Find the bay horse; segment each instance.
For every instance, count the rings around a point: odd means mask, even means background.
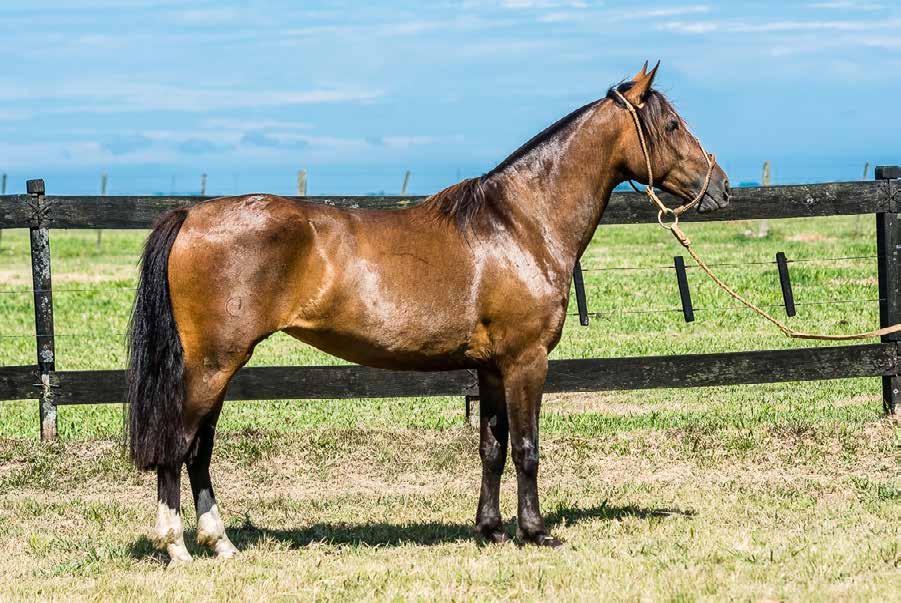
[[[481,485],[474,532],[489,542],[508,541],[499,509],[499,487],[510,441],[518,491],[517,536],[520,542],[556,547],[562,542],[547,533],[538,505],[539,413],[550,353],[559,341],[566,316],[573,267],[592,237],[615,185],[629,179],[647,183],[652,175],[659,187],[683,199],[700,198],[699,211],[715,210],[729,202],[727,174],[711,160],[664,96],[652,88],[659,64],[648,73],[646,64],[635,77],[611,88],[605,97],[581,107],[535,136],[490,172],[448,187],[417,206],[399,210],[343,209],[265,194],[215,199],[164,214],[152,230],[142,255],[138,289],[129,331],[127,440],[131,459],[139,470],[155,469],[158,477],[158,516],[154,537],[174,563],[190,561],[180,515],[181,466],[186,463],[197,514],[197,540],[225,558],[236,554],[215,501],[209,471],[215,428],[230,379],[250,358],[257,343],[279,330],[339,358],[371,367],[430,371],[475,368],[479,381]],[[636,125],[646,138],[647,163]]]

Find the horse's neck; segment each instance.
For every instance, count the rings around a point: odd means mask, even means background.
[[[618,132],[622,125],[621,117],[612,111],[610,103],[601,103],[581,117],[570,131],[558,135],[537,147],[498,174],[509,194],[505,195],[508,208],[518,223],[538,232],[548,246],[550,252],[564,264],[573,265],[589,243],[608,201],[613,188],[624,179],[619,169]]]

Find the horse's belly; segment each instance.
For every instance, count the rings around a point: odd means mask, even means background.
[[[452,332],[441,332],[435,329],[416,330],[415,327],[365,329],[359,323],[355,328],[348,325],[333,324],[327,327],[289,327],[285,332],[300,340],[329,354],[358,364],[380,368],[412,370],[448,370],[473,365],[478,354],[473,354],[471,337],[462,336],[460,331]]]

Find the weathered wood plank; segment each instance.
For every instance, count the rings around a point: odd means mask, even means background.
[[[37,365],[28,366],[0,366],[0,400],[35,399],[40,398],[41,388],[39,384],[39,369]]]
[[[853,377],[894,375],[898,373],[898,343],[882,343],[861,345],[692,355],[560,360],[551,361],[546,391],[554,392],[687,387],[835,379]],[[476,374],[470,371],[427,373],[407,371],[389,371],[356,366],[332,367],[262,367],[246,368],[239,372],[228,392],[228,399],[260,400],[267,399],[332,399],[431,396],[476,396],[478,392]],[[125,397],[124,371],[67,371],[54,373],[55,399],[57,404],[106,403],[121,402]],[[14,392],[23,392],[22,386],[7,388]]]
[[[256,367],[243,369],[236,375],[229,388],[226,398],[231,400],[302,399],[332,399],[402,397],[460,395],[477,392],[477,378],[474,371],[421,372],[409,371],[390,371],[358,366],[298,366],[294,367]],[[57,372],[57,404],[68,404],[123,402],[125,395],[124,370],[104,371],[77,371]]]
[[[875,181],[739,188],[735,189],[732,203],[720,211],[702,214],[692,211],[683,217],[683,221],[708,221],[825,216],[875,213],[889,210],[885,188]],[[190,206],[205,199],[200,197],[170,197],[136,196],[121,197],[49,196],[45,200],[52,206],[48,224],[52,228],[148,228],[159,214],[173,208]],[[656,211],[643,193],[617,192],[612,197],[601,224],[621,224],[648,223],[656,221]],[[313,196],[291,198],[343,207],[378,209],[397,209],[419,204],[425,197],[365,196]],[[30,227],[31,215],[28,207],[14,196],[0,197],[0,228]],[[662,194],[665,202],[674,207],[682,202]]]
[[[112,228],[135,229],[149,228],[160,214],[173,209],[187,207],[213,198],[194,196],[187,197],[141,196],[46,196],[46,200],[50,207],[49,223],[52,228]],[[288,197],[310,202],[348,208],[385,209],[394,210],[418,204],[424,197],[370,196],[317,196],[313,197]],[[0,228],[28,227],[31,218],[27,207],[14,210],[4,199],[0,199]]]
[[[698,387],[724,385],[825,380],[851,377],[892,375],[898,373],[898,348],[890,344],[866,344],[862,345],[690,355],[574,360],[562,360],[551,363],[545,392],[563,392]]]
[[[30,228],[32,221],[32,209],[29,207],[30,195],[5,195],[0,197],[0,229],[17,228]]]

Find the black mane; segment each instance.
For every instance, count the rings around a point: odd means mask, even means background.
[[[626,93],[633,85],[633,81],[626,81],[610,88],[605,98],[586,104],[555,122],[530,139],[516,150],[490,171],[481,176],[461,181],[429,197],[427,202],[436,209],[441,216],[454,220],[461,229],[468,228],[485,207],[492,205],[494,197],[489,177],[504,170],[536,148],[566,131],[585,113],[605,101],[609,100],[626,110],[622,102],[614,92]],[[638,113],[647,137],[648,146],[653,147],[655,140],[662,134],[660,130],[666,111],[671,108],[666,98],[660,93],[651,89]]]
[[[488,173],[484,176],[489,176],[503,170],[536,148],[565,130],[574,122],[586,112],[597,105],[602,101],[598,100],[587,104],[573,111],[547,127],[518,148]]]

